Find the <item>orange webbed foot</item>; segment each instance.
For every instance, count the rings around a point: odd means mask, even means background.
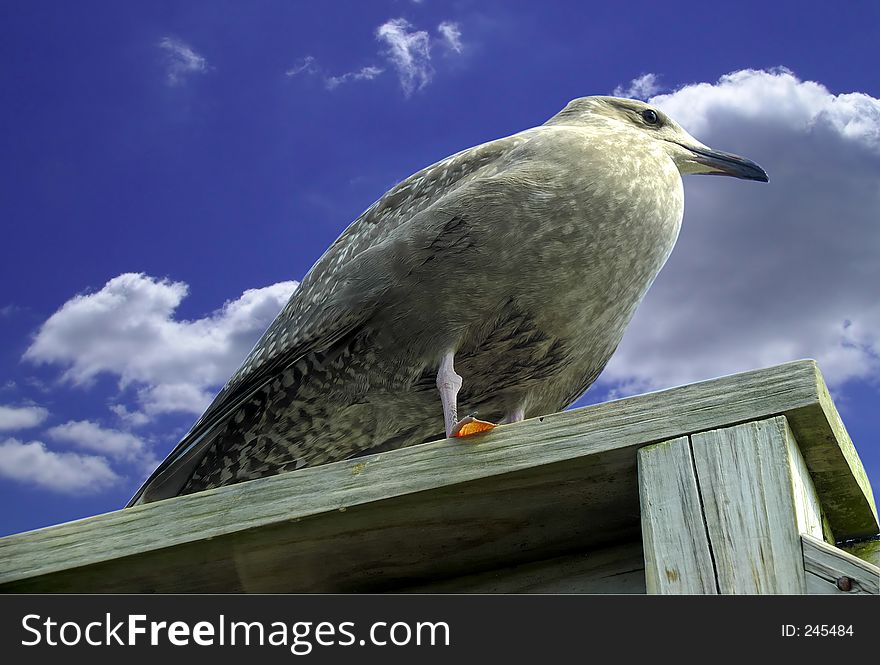
[[[494,429],[497,425],[494,423],[477,419],[472,416],[467,416],[456,423],[453,428],[451,433],[451,437],[462,438],[485,432]]]

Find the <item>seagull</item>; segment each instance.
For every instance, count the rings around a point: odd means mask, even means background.
[[[684,214],[683,174],[712,174],[768,182],[766,171],[750,160],[703,145],[658,108],[637,100],[598,96],[576,99],[542,125],[455,153],[395,185],[350,225],[316,262],[274,321],[197,422],[129,502],[129,506],[448,437],[478,438],[494,427],[561,410],[575,401],[597,378],[615,350],[629,321],[674,247]]]

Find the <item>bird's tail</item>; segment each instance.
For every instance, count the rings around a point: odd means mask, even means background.
[[[127,504],[126,508],[167,498],[177,496],[186,484],[195,469],[208,449],[222,430],[222,426],[216,426],[197,434],[193,431],[185,437],[168,457],[164,460],[144,483]]]
[[[210,448],[224,432],[231,417],[244,402],[263,389],[267,380],[222,409],[216,410],[209,409],[150,476],[127,504],[126,508],[179,495]]]

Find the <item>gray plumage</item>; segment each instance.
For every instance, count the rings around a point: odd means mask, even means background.
[[[666,116],[641,102],[605,97],[578,98],[542,126],[465,150],[422,170],[392,188],[347,228],[312,268],[273,323],[194,427],[139,491],[129,505],[441,438],[455,420],[455,392],[460,412],[506,422],[556,411],[575,401],[598,376],[616,348],[631,317],[673,248],[683,216],[682,173],[716,173],[766,181],[766,174],[749,160],[707,149]],[[441,408],[438,386],[452,396],[452,406]],[[449,377],[461,376],[461,390],[449,385]]]

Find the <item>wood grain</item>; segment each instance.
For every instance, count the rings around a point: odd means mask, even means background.
[[[788,466],[788,474],[795,512],[795,522],[797,531],[802,534],[806,534],[834,543],[834,538],[830,526],[820,503],[819,497],[804,458],[798,444],[795,440],[784,416],[774,419],[785,448],[785,454]]]
[[[805,594],[805,581],[799,535],[798,516],[791,480],[792,467],[788,452],[795,443],[784,416],[696,434],[691,437],[696,470],[719,588],[722,594]],[[801,512],[807,514],[812,502],[801,501]],[[806,523],[813,523],[814,517],[805,517]]]
[[[818,366],[814,364],[817,395],[820,409],[811,416],[801,419],[798,414],[791,412],[785,414],[797,440],[821,500],[822,506],[835,536],[841,540],[876,535],[879,530],[875,501],[866,472],[829,393]]]
[[[717,594],[715,574],[695,476],[689,438],[686,436],[639,449],[638,464],[642,530],[647,592],[653,594]]]

